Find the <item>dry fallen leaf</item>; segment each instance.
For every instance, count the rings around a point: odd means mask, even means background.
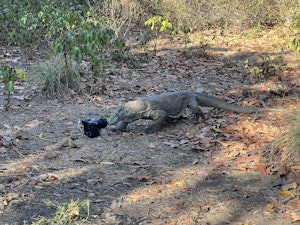
[[[256,162],[256,167],[257,171],[263,174],[267,173],[266,172],[267,164],[263,162]]]
[[[30,128],[34,128],[43,123],[45,122],[37,120],[32,120],[31,122],[25,125],[26,126]]]
[[[273,205],[269,204],[268,204],[264,206],[264,211],[268,212],[273,213],[275,212],[274,207]]]
[[[116,163],[107,161],[103,161],[98,164],[100,165],[113,165]]]
[[[141,176],[137,178],[140,179],[138,180],[142,182],[146,182],[151,178],[148,176]]]
[[[169,146],[173,148],[178,148],[180,144],[166,141],[162,142],[162,143]]]
[[[149,143],[149,145],[148,145],[151,149],[155,149],[156,148],[156,144],[154,143]]]
[[[7,200],[10,201],[19,197],[19,194],[18,193],[10,192],[12,193],[8,193],[7,196]]]
[[[300,221],[300,213],[298,212],[299,213],[295,212],[292,212],[291,215],[293,222],[297,222]]]
[[[282,190],[284,191],[279,191],[278,194],[281,195],[289,195],[293,197],[294,199],[295,197],[295,196],[293,192],[286,190]]]
[[[163,210],[168,213],[170,214],[174,214],[176,212],[170,207],[164,207]]]
[[[289,183],[282,186],[282,190],[296,189],[298,185],[296,182],[291,182],[293,183]]]
[[[154,195],[156,195],[162,192],[162,191],[158,189],[154,189],[153,192]]]
[[[89,159],[87,159],[81,156],[73,155],[75,156],[73,156],[68,160],[80,162],[87,163],[89,162]]]
[[[294,208],[296,208],[300,210],[300,199],[294,199],[292,200],[291,200],[289,204]]]
[[[237,166],[236,165],[235,170],[246,171],[247,170],[247,166],[245,164],[241,164]]]
[[[284,166],[280,166],[277,171],[277,175],[280,176],[288,174],[287,173],[287,168]]]
[[[1,147],[0,150],[0,154],[5,154],[7,151],[8,150],[4,147]]]
[[[30,162],[25,162],[15,167],[17,171],[18,170],[26,170],[30,168],[30,166],[31,168],[33,164]]]
[[[181,209],[186,209],[187,207],[185,203],[177,203],[176,206],[176,208]]]
[[[181,145],[188,143],[188,140],[184,139],[181,139],[179,143]]]
[[[171,183],[170,184],[174,186],[182,186],[186,185],[186,181],[182,179],[180,180],[175,180],[171,181]]]

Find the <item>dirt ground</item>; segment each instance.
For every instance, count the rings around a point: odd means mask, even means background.
[[[289,168],[275,166],[263,157],[270,147],[270,143],[286,130],[282,114],[264,113],[260,115],[237,114],[209,108],[204,108],[207,119],[198,125],[188,124],[189,110],[181,121],[176,121],[167,125],[157,133],[144,133],[145,129],[151,126],[151,121],[138,121],[130,125],[128,132],[114,134],[108,126],[108,136],[89,138],[83,134],[80,120],[87,118],[109,117],[110,112],[122,103],[137,97],[178,90],[190,90],[195,91],[202,89],[207,93],[221,98],[232,103],[240,102],[261,107],[263,101],[268,107],[283,108],[294,108],[299,106],[298,84],[299,67],[293,52],[285,49],[289,37],[277,30],[249,36],[226,36],[213,39],[206,35],[207,41],[211,44],[205,52],[199,45],[200,41],[198,36],[193,36],[186,54],[183,54],[183,40],[178,39],[173,42],[165,39],[159,43],[157,56],[145,57],[137,69],[120,65],[110,68],[110,74],[106,80],[106,85],[101,94],[93,95],[84,94],[68,96],[63,99],[47,98],[42,95],[30,80],[17,84],[17,90],[9,110],[1,112],[0,129],[0,224],[23,224],[23,221],[32,222],[43,216],[49,218],[55,214],[55,207],[46,206],[47,199],[61,203],[68,203],[72,200],[90,200],[90,219],[82,224],[136,224],[188,224],[218,225],[229,224],[299,224],[300,205],[299,194],[299,165]],[[273,56],[280,53],[283,47],[283,54],[288,63],[280,79],[273,77],[267,80],[259,80],[251,78],[244,64],[246,58],[255,65],[259,65],[262,55],[269,54]],[[22,66],[24,61],[20,52],[3,46],[0,60],[2,65],[13,62]],[[297,184],[283,193],[282,186],[292,184]],[[293,198],[288,193],[294,193]]]

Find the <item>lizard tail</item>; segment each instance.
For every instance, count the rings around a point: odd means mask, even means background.
[[[200,106],[208,107],[212,107],[225,110],[241,113],[254,113],[259,112],[262,110],[260,108],[245,106],[241,106],[234,104],[227,103],[227,102],[217,98],[201,93],[196,93],[196,98],[199,105]]]

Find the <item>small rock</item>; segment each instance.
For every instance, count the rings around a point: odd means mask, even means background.
[[[100,134],[100,136],[107,136],[108,134],[107,129],[103,128],[101,128],[99,132]]]

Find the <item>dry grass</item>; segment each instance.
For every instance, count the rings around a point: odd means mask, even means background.
[[[115,0],[110,1],[106,0],[98,1],[92,0],[89,5],[90,10],[103,18],[102,22],[117,32],[118,34],[121,29],[128,28],[130,24],[137,23],[144,24],[145,21],[154,15],[160,15],[167,19],[178,29],[183,25],[188,26],[192,29],[198,30],[213,28],[243,30],[251,27],[262,26],[272,26],[284,23],[291,23],[293,19],[299,10],[300,5],[298,0],[255,0],[233,1],[215,0],[211,1],[199,0],[166,0],[162,1],[128,0],[123,0],[119,1]]]
[[[66,66],[62,54],[59,54],[51,57],[49,60],[45,60],[38,63],[33,66],[31,71],[33,76],[41,88],[44,94],[48,96],[56,96],[54,95],[64,96],[70,89],[74,90],[78,87],[80,80],[80,73],[81,69],[79,65],[75,62],[70,60],[67,68]]]
[[[86,222],[89,218],[89,212],[90,202],[87,200],[81,202],[78,200],[74,201],[73,199],[69,204],[61,204],[57,202],[54,202],[50,200],[46,200],[45,203],[48,206],[55,207],[58,209],[57,210],[52,218],[47,218],[43,217],[39,218],[36,222],[31,223],[31,225],[40,225],[55,224],[59,225],[60,224],[79,224],[85,224]],[[80,215],[81,211],[86,211],[85,215],[84,216]],[[25,222],[24,223],[26,225],[30,225]]]
[[[290,115],[287,120],[287,123],[290,125],[291,129],[287,132],[284,134],[273,143],[273,145],[270,156],[278,161],[279,158],[281,162],[300,162],[300,110],[294,110]]]
[[[278,0],[259,0],[229,1],[217,0],[209,1],[200,0],[196,1],[174,0],[165,0],[154,5],[157,11],[166,16],[172,22],[180,23],[178,25],[184,24],[194,26],[191,28],[213,28],[215,27],[223,29],[232,28],[243,29],[258,26],[271,26],[287,22],[292,20],[299,7],[298,1],[294,0],[290,1]]]
[[[92,0],[88,2],[89,10],[93,12],[97,17],[97,18],[103,26],[114,30],[117,37],[121,34],[121,30],[124,37],[128,30],[132,28],[133,24],[140,20],[140,16],[148,9],[148,7],[144,8],[138,0],[132,0],[134,1],[126,0],[104,0],[100,1]]]

